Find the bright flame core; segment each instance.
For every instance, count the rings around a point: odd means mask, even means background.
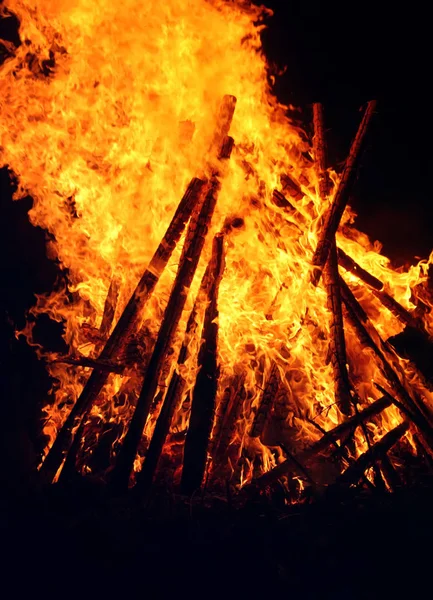
[[[235,377],[242,378],[246,389],[232,435],[230,463],[238,484],[249,480],[255,470],[267,470],[280,459],[279,443],[302,448],[321,435],[304,417],[310,417],[327,430],[343,419],[335,402],[332,370],[328,358],[329,326],[325,288],[309,284],[310,261],[317,242],[318,220],[326,208],[318,197],[314,164],[304,157],[311,147],[270,92],[260,40],[261,20],[269,11],[241,2],[174,0],[159,2],[125,1],[120,4],[101,0],[7,0],[3,7],[19,16],[22,44],[0,70],[0,165],[9,165],[19,180],[18,198],[29,193],[35,201],[29,219],[52,234],[48,250],[68,272],[69,287],[39,298],[33,315],[43,312],[66,325],[64,336],[71,352],[96,357],[101,343],[97,336],[110,283],[114,277],[121,289],[116,311],[117,319],[163,235],[190,178],[207,172],[206,157],[215,124],[215,113],[223,94],[234,94],[238,100],[230,133],[236,145],[223,183],[212,225],[188,301],[191,306],[211,250],[212,238],[227,217],[241,217],[244,225],[229,238],[225,270],[219,293],[219,402]],[[421,263],[407,272],[396,272],[365,236],[350,226],[354,216],[348,209],[337,242],[347,253],[384,282],[389,292],[406,308],[413,309],[410,290],[426,278],[427,263]],[[124,436],[141,378],[129,370],[125,376],[113,375],[92,411],[83,447],[88,455],[97,447],[101,431],[115,430],[113,441]],[[45,432],[51,443],[88,376],[88,370],[52,362],[49,370],[55,381],[55,399],[47,403]],[[259,399],[273,363],[277,363],[284,391],[275,412],[280,411],[278,433],[268,432],[268,445],[248,436]],[[371,359],[365,355],[350,329],[346,333],[350,373],[362,403],[368,404],[379,396],[371,381],[387,384]],[[150,336],[156,335],[181,253],[177,250],[146,308],[143,322]],[[352,275],[347,277],[384,339],[399,332],[403,327]],[[300,183],[304,197],[293,202],[307,220],[303,225],[272,202],[272,193],[286,173]],[[401,419],[395,409],[389,407],[370,427],[373,439],[379,438]],[[166,454],[188,422],[188,403],[184,403],[176,413]],[[192,387],[196,372],[195,356],[182,369]],[[144,434],[150,435],[157,414],[151,415]],[[358,435],[357,454],[366,448],[365,440]],[[93,471],[81,458],[83,472]],[[425,322],[428,332],[433,332],[433,322]],[[265,318],[273,304],[273,319]],[[168,364],[166,382],[173,367]]]

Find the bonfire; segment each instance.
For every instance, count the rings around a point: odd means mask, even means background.
[[[65,270],[67,283],[38,298],[21,332],[45,363],[53,384],[44,409],[45,451],[38,466],[39,481],[49,483],[81,477],[102,482],[117,494],[131,487],[144,498],[162,486],[192,497],[199,489],[217,493],[222,489],[243,496],[282,484],[287,502],[297,502],[328,489],[352,486],[393,490],[405,481],[407,461],[428,465],[433,454],[433,398],[430,384],[409,358],[399,355],[388,339],[411,327],[427,340],[433,333],[427,278],[431,257],[406,270],[393,268],[379,246],[354,227],[355,215],[348,203],[370,124],[380,109],[373,100],[363,108],[344,167],[338,172],[327,163],[326,107],[316,102],[303,131],[291,117],[293,107],[282,106],[272,94],[268,68],[259,37],[269,10],[243,2],[175,0],[153,3],[126,0],[121,7],[108,1],[6,0],[1,9],[19,17],[21,46],[6,46],[9,55],[0,69],[0,166],[8,166],[18,182],[17,198],[32,196],[31,222],[47,231],[47,252]],[[34,323],[41,313],[62,324],[68,354],[53,353],[33,341]]]

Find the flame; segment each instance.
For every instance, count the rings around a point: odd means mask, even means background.
[[[97,358],[102,343],[100,330],[109,284],[115,280],[120,291],[113,321],[117,320],[168,225],[190,178],[207,174],[206,158],[220,98],[232,93],[238,100],[231,131],[236,146],[224,177],[216,211],[179,331],[183,330],[211,251],[211,240],[227,218],[237,218],[241,225],[227,240],[226,266],[219,292],[219,405],[235,378],[242,374],[243,404],[236,412],[229,434],[228,466],[233,482],[242,485],[284,459],[279,443],[305,448],[322,435],[306,417],[327,431],[344,419],[335,401],[332,369],[327,358],[330,333],[325,288],[310,285],[309,269],[326,205],[319,198],[314,164],[304,156],[311,149],[305,135],[288,119],[287,110],[270,92],[267,63],[261,48],[260,33],[269,10],[242,2],[171,0],[156,2],[125,0],[121,5],[103,0],[5,0],[3,9],[19,17],[21,44],[0,69],[0,165],[8,165],[20,182],[16,198],[30,194],[34,200],[30,220],[48,232],[47,251],[67,273],[67,285],[37,299],[24,332],[32,343],[32,319],[43,313],[64,324],[64,339],[73,355]],[[109,463],[125,434],[143,374],[133,368],[112,376],[85,422],[79,463],[83,473],[93,473],[92,456],[105,437],[110,436]],[[413,310],[416,290],[422,288],[430,261],[423,261],[405,271],[396,271],[366,235],[353,228],[354,213],[347,209],[337,237],[338,246],[384,283],[385,289],[408,310]],[[50,354],[49,370],[54,382],[52,398],[45,407],[48,450],[84,384],[90,369],[56,362]],[[277,365],[283,391],[279,434],[267,444],[249,435],[262,392],[273,364]],[[372,381],[387,385],[378,368],[349,327],[346,331],[349,371],[363,406],[380,396]],[[148,340],[155,339],[180,258],[180,243],[142,315],[142,324]],[[384,340],[402,330],[403,326],[352,274],[343,274]],[[178,407],[164,452],[166,456],[178,457],[178,438],[187,428],[191,393],[197,371],[196,351],[180,370],[187,383],[182,404]],[[303,223],[273,202],[272,194],[286,174],[299,183],[302,195],[294,202]],[[402,420],[396,408],[389,407],[368,426],[372,443]],[[394,357],[430,403],[431,396],[409,364]],[[160,404],[157,400],[144,432],[141,457],[152,432]],[[355,456],[368,448],[362,432],[357,432]],[[433,315],[428,311],[423,315],[426,329],[433,334]],[[169,364],[161,381],[167,383],[174,367]],[[173,357],[182,340],[179,332]]]

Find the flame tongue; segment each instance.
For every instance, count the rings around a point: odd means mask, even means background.
[[[237,2],[182,0],[145,3],[127,0],[119,7],[109,1],[8,0],[3,5],[19,17],[22,44],[0,70],[0,165],[8,165],[20,179],[18,196],[30,193],[35,202],[29,218],[52,234],[49,250],[69,273],[68,289],[39,297],[32,316],[44,313],[65,324],[65,337],[72,354],[96,360],[111,322],[117,321],[164,234],[188,182],[194,177],[208,178],[216,167],[213,155],[216,115],[221,96],[232,93],[238,100],[230,132],[236,143],[211,225],[178,331],[185,331],[186,318],[211,255],[212,237],[230,221],[233,233],[227,239],[225,271],[218,292],[218,357],[220,369],[214,447],[227,449],[225,467],[239,484],[275,465],[282,457],[277,444],[303,449],[321,436],[316,426],[329,430],[344,418],[335,400],[332,368],[327,360],[330,331],[325,288],[310,285],[310,264],[317,245],[320,218],[328,207],[321,199],[313,163],[305,159],[306,144],[268,88],[266,62],[260,47],[260,21],[269,11]],[[93,471],[91,455],[107,430],[111,437],[108,465],[126,432],[143,377],[142,369],[130,368],[111,376],[85,424],[79,462],[84,473]],[[421,263],[407,272],[395,272],[373,244],[349,224],[354,215],[347,209],[336,243],[384,286],[406,310],[412,310],[411,289],[425,280],[428,264]],[[115,357],[129,365],[148,360],[174,280],[182,244],[178,245],[141,317],[142,328],[134,343],[140,347],[139,358]],[[52,361],[49,371],[57,383],[54,403],[47,406],[46,432],[51,446],[66,415],[64,405],[78,398],[88,375],[78,366]],[[354,331],[345,330],[350,377],[361,403],[368,405],[380,396],[372,382],[386,383],[375,363],[363,356]],[[384,339],[402,330],[402,324],[348,271],[343,274]],[[165,455],[176,463],[176,435],[183,435],[189,416],[189,399],[197,371],[197,352],[191,352],[181,368],[186,393],[175,413]],[[278,382],[277,400],[259,438],[250,434],[271,374]],[[373,441],[399,423],[399,411],[389,406],[369,429]],[[151,412],[142,442],[144,451],[158,415]],[[166,385],[174,365],[168,360],[160,386]],[[366,451],[366,440],[357,436],[355,455]],[[183,341],[179,333],[173,343],[173,357]],[[432,334],[433,325],[427,312],[423,325]],[[112,300],[105,302],[111,285]],[[112,313],[107,325],[107,305]]]

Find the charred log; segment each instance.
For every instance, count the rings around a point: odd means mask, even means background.
[[[193,178],[190,183],[179,205],[163,238],[114,329],[106,343],[100,355],[100,360],[110,360],[116,355],[128,339],[146,302],[152,293],[176,245],[180,238],[186,224],[201,198],[204,182],[197,178]],[[98,368],[93,371],[86,383],[77,401],[72,409],[42,465],[40,471],[41,475],[45,481],[51,482],[61,464],[73,438],[73,431],[90,408],[105,384],[109,373]]]
[[[230,444],[234,436],[236,424],[241,414],[246,395],[245,384],[245,374],[235,376],[232,384],[225,389],[224,394],[217,411],[213,433],[213,438],[211,450],[212,458],[212,467],[215,474],[225,466],[221,463],[225,460],[229,460],[228,452]]]
[[[325,269],[324,276],[325,284],[327,289],[328,305],[331,316],[330,328],[331,332],[330,343],[331,357],[331,361],[333,369],[334,379],[335,398],[341,410],[345,414],[351,414],[353,407],[353,403],[349,378],[347,368],[347,360],[343,318],[336,249],[334,241],[331,248],[328,261]]]
[[[417,319],[406,309],[383,289],[384,285],[381,281],[364,269],[342,250],[338,248],[338,262],[345,270],[353,274],[369,286],[374,296],[402,323],[416,328],[420,327]]]
[[[429,447],[433,450],[433,439],[428,412],[422,401],[417,395],[411,396],[401,382],[398,376],[387,360],[383,352],[375,342],[363,323],[361,323],[349,302],[347,302],[343,291],[343,299],[346,310],[346,317],[356,333],[361,344],[365,347],[370,348],[377,359],[379,368],[394,392],[399,403],[411,416],[412,420],[420,431]]]
[[[208,191],[200,213],[196,218],[192,217],[178,271],[165,312],[136,408],[123,444],[117,458],[117,462],[112,474],[111,484],[117,488],[126,488],[146,420],[157,389],[160,373],[165,361],[184,307],[192,280],[195,273],[216,203],[220,184],[216,177]]]
[[[57,363],[73,365],[86,368],[98,369],[105,372],[110,373],[122,374],[127,367],[127,365],[123,363],[123,364],[112,361],[100,359],[95,359],[83,356],[78,357],[70,356],[66,356],[64,357],[60,357],[53,361],[53,364]]]
[[[278,367],[276,363],[272,362],[271,370],[265,384],[265,386],[259,402],[259,406],[256,413],[250,433],[250,437],[260,437],[263,432],[265,426],[274,402],[278,393],[281,383]]]
[[[334,234],[329,251],[329,256],[324,275],[327,293],[328,308],[331,314],[330,331],[331,329],[330,348],[334,379],[335,398],[342,412],[347,415],[352,412],[352,402],[351,389],[347,369],[347,361],[340,288],[336,245]],[[327,149],[324,131],[324,124],[323,109],[321,103],[314,103],[313,108],[314,136],[313,140],[316,169],[319,182],[319,192],[322,202],[326,202],[330,188],[330,184],[327,169]]]
[[[367,130],[376,107],[376,101],[370,101],[368,104],[348,157],[336,192],[331,206],[326,214],[321,234],[312,261],[314,269],[312,280],[315,285],[318,283],[323,269],[327,261],[330,249],[344,211],[348,202],[352,186],[355,179],[357,167],[359,163],[361,152],[366,135]]]
[[[369,468],[392,448],[405,434],[409,428],[409,423],[406,421],[403,422],[383,436],[379,441],[357,459],[337,480],[335,484],[337,487],[344,486],[348,486],[356,484],[365,472]]]
[[[217,235],[214,240],[212,260],[214,264],[212,283],[209,290],[209,303],[205,313],[201,345],[198,358],[198,365],[199,369],[192,395],[192,401],[190,419],[185,443],[181,487],[183,493],[189,495],[201,486],[206,468],[209,440],[213,425],[219,373],[217,350],[218,326],[218,290],[225,266],[224,235]]]
[[[306,462],[307,460],[325,450],[337,440],[342,438],[346,434],[371,417],[381,412],[386,408],[390,406],[392,402],[390,398],[381,398],[373,403],[363,410],[349,418],[349,419],[328,432],[319,440],[309,448],[296,455],[296,458],[302,463]],[[254,481],[252,484],[261,488],[269,485],[288,473],[293,467],[293,461],[286,460],[275,467]]]
[[[120,284],[118,279],[114,276],[111,280],[104,306],[103,315],[101,324],[100,329],[100,333],[103,340],[105,340],[109,335],[114,318],[118,300],[120,288]]]
[[[141,471],[137,477],[136,488],[142,494],[146,494],[149,490],[155,474],[160,456],[170,428],[175,409],[179,404],[184,393],[186,381],[177,368],[172,375],[164,400]],[[214,252],[200,284],[199,290],[187,323],[184,339],[179,354],[177,362],[178,367],[185,363],[189,355],[189,347],[191,342],[195,337],[199,325],[198,314],[201,307],[210,296],[212,283],[218,275],[216,271],[219,266]]]

